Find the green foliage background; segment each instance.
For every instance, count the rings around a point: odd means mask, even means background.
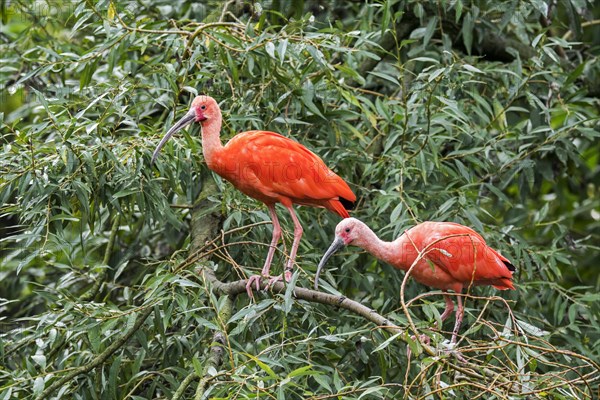
[[[0,216],[0,399],[37,397],[108,398],[366,398],[586,398],[598,393],[598,361],[600,350],[600,279],[598,274],[600,229],[599,104],[600,7],[590,0],[432,1],[321,2],[276,0],[271,2],[99,1],[2,1]],[[294,299],[291,292],[257,294],[256,301],[220,294],[195,267],[212,269],[221,282],[237,281],[260,271],[271,235],[268,219],[265,206],[241,194],[209,171],[203,162],[198,127],[193,127],[165,148],[154,168],[149,158],[160,137],[199,92],[220,100],[224,116],[223,141],[244,130],[269,129],[294,138],[318,154],[352,186],[359,199],[354,213],[388,241],[421,220],[456,221],[473,227],[517,266],[515,291],[499,293],[490,288],[477,288],[468,301],[460,346],[469,360],[507,374],[513,384],[482,383],[452,368],[460,363],[442,350],[436,358],[424,353],[409,335],[393,336],[347,310]],[[407,322],[398,297],[403,275],[354,248],[335,258],[324,276],[322,290],[360,301],[404,328]],[[311,288],[316,264],[332,238],[337,217],[321,209],[297,208],[306,233],[299,249],[296,286]],[[413,302],[409,310],[419,329],[441,350],[449,333],[430,331],[444,305],[440,295]],[[213,236],[190,231],[190,221],[208,217]],[[219,248],[204,248],[200,263],[185,262],[210,238]],[[407,300],[431,289],[408,282]],[[282,219],[285,231],[283,251],[291,245],[292,222]],[[226,344],[220,359],[213,349],[218,333]],[[285,258],[279,251],[273,267],[277,273]],[[405,341],[413,347],[410,359]]]

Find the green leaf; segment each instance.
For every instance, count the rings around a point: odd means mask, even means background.
[[[306,365],[306,366],[298,368],[290,372],[287,376],[289,378],[297,377],[298,376],[313,375],[312,366],[313,365]]]
[[[275,45],[270,41],[265,44],[265,49],[267,53],[270,57],[274,59],[276,58],[275,53]]]
[[[423,350],[421,344],[408,335],[408,332],[404,332],[404,338],[410,349],[412,353],[416,356],[420,355],[421,354]]]
[[[82,90],[89,85],[92,79],[93,75],[97,68],[97,64],[98,62],[97,60],[92,62],[87,63],[81,75],[80,82],[80,90]]]
[[[112,398],[117,398],[118,391],[118,387],[117,378],[119,374],[121,363],[121,356],[117,356],[112,363],[109,371],[108,390]]]
[[[398,86],[400,86],[398,79],[388,74],[380,72],[372,71],[367,72],[371,75],[378,77],[394,84]]]
[[[193,367],[195,372],[197,376],[201,376],[200,377],[204,375],[202,364],[200,362],[197,358],[198,357],[193,357],[192,360]]]
[[[390,343],[394,342],[400,335],[403,335],[403,333],[396,333],[387,339],[382,343],[375,348],[372,352],[374,353],[382,350],[388,347]]]
[[[471,65],[467,64],[463,64],[462,67],[463,68],[468,71],[471,72],[478,73],[482,74],[484,72],[479,69]]]
[[[40,395],[43,391],[45,387],[45,382],[43,377],[36,377],[33,384],[33,394],[36,396]]]
[[[463,22],[461,31],[463,39],[463,43],[466,49],[468,54],[471,55],[472,49],[473,39],[474,23],[473,18],[470,11],[464,15]]]
[[[93,326],[87,330],[87,335],[91,345],[94,352],[95,353],[99,353],[101,344],[100,327],[99,325],[95,325]]]
[[[569,21],[569,26],[570,30],[573,34],[575,41],[580,41],[583,33],[582,26],[580,18],[580,14],[575,7],[572,0],[565,0],[564,5]]]
[[[267,373],[268,376],[273,380],[279,381],[279,378],[269,366],[265,363],[256,357],[253,356],[249,354],[246,354],[247,357],[253,360],[260,369]]]
[[[292,275],[290,282],[286,283],[286,290],[284,296],[284,311],[287,315],[292,309],[294,302],[293,295],[294,297],[294,291],[299,274],[299,270],[295,270]]]
[[[535,326],[521,320],[517,320],[517,323],[520,328],[524,330],[527,334],[539,337],[546,336],[550,333],[548,332]]]

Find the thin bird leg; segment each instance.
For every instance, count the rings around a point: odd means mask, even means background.
[[[294,224],[294,239],[292,247],[290,254],[290,258],[288,263],[285,269],[286,277],[286,281],[289,281],[291,278],[293,267],[295,260],[300,241],[303,234],[303,230],[302,226],[295,213],[295,212],[291,205],[288,209],[292,217]]]
[[[454,308],[454,304],[451,297],[444,290],[444,296],[446,307],[440,318],[442,323],[453,312]],[[430,345],[430,338],[426,335],[423,334],[418,336],[421,342]],[[455,332],[457,333],[453,335],[453,343],[455,341],[459,326],[455,328]],[[407,345],[407,354],[409,358],[411,353],[409,348]],[[460,305],[459,308],[462,307],[461,299],[459,296],[458,300]],[[458,315],[457,318],[457,324],[460,325],[458,321]],[[415,336],[410,336],[414,339],[415,339]],[[437,328],[437,320],[435,324]],[[461,320],[462,322],[462,315]]]
[[[454,309],[454,304],[451,297],[447,294],[446,293],[448,292],[444,290],[444,298],[446,305],[445,309],[440,318],[441,320],[441,325],[443,325],[443,323],[453,311]],[[436,321],[434,325],[436,329],[441,329],[441,326],[438,327],[438,322]]]
[[[441,319],[442,323],[451,314],[454,309],[454,304],[450,296],[446,294],[444,294],[444,298],[446,303],[446,307],[444,311],[441,316]]]
[[[269,249],[267,257],[265,263],[261,272],[261,275],[265,277],[269,277],[270,273],[270,268],[274,254],[282,232],[275,209],[274,205],[267,206],[272,220],[273,226],[272,240]]]
[[[464,312],[464,308],[462,302],[462,298],[461,296],[457,296],[457,302],[458,308],[456,314],[456,321],[455,326],[453,331],[453,335],[451,341],[452,344],[456,343],[456,339],[461,325],[462,323]]]
[[[265,277],[270,278],[270,268],[275,251],[280,238],[281,238],[281,228],[277,216],[274,205],[268,205],[268,208],[272,222],[273,226],[273,230],[272,239],[267,256],[266,260],[260,275],[254,275],[250,277],[246,285],[246,290],[248,294],[251,299],[253,297],[252,290],[252,285],[254,282],[257,290],[259,290],[261,277]]]
[[[303,233],[303,229],[300,222],[297,217],[292,206],[286,206],[292,217],[294,224],[294,238],[291,250],[290,255],[289,261],[285,267],[284,274],[286,282],[289,282],[291,279],[293,267],[300,241]],[[279,275],[281,276],[274,277],[270,279],[267,285],[267,288],[274,283],[281,280],[283,276]]]

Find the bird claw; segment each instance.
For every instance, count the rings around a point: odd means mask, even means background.
[[[246,284],[246,291],[248,295],[252,300],[253,298],[252,284],[255,283],[256,288],[257,292],[260,288],[260,284],[262,277],[261,275],[254,275],[249,278],[247,283]]]
[[[419,342],[421,343],[429,346],[431,342],[431,338],[428,336],[424,334],[420,334],[419,337]],[[416,340],[415,335],[411,336],[413,340]]]
[[[287,270],[286,270],[284,274],[273,277],[270,277],[265,288],[266,289],[267,289],[277,282],[281,281],[283,280],[283,276],[285,276],[285,281],[290,283],[292,275],[291,271]]]
[[[253,299],[253,291],[252,286],[254,282],[257,291],[261,290],[260,289],[260,284],[262,278],[268,279],[267,283],[264,288],[264,290],[267,290],[275,283],[283,280],[284,275],[286,282],[290,282],[292,275],[291,271],[287,270],[283,275],[279,275],[274,277],[267,275],[252,275],[248,280],[246,284],[246,291],[249,297]]]
[[[417,341],[421,344],[426,344],[424,345],[429,346],[431,342],[431,338],[428,336],[424,334],[420,334],[419,336],[418,334],[418,341],[416,336],[415,335],[411,335],[411,339]],[[409,345],[407,345],[407,357],[410,359],[412,353]]]

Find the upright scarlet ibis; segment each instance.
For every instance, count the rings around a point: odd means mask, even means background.
[[[281,230],[275,209],[275,204],[280,203],[289,210],[294,224],[294,238],[285,272],[285,280],[289,281],[303,229],[291,205],[296,204],[324,208],[332,211],[344,218],[349,217],[348,211],[355,201],[356,197],[345,181],[329,169],[321,159],[301,144],[274,132],[256,130],[239,133],[223,146],[220,139],[222,117],[219,105],[212,97],[201,95],[194,99],[189,111],[169,129],[153,153],[152,162],[154,162],[161,148],[174,134],[189,124],[195,121],[201,124],[203,154],[208,167],[233,185],[243,193],[266,204],[273,223],[272,239],[266,260],[261,275],[269,280],[267,286],[281,279],[281,275],[276,277],[270,277],[270,267],[277,244],[281,236]],[[254,282],[258,291],[261,276],[250,276],[246,286],[247,293],[252,298],[252,286]]]
[[[315,279],[315,289],[318,289],[318,280],[321,270],[329,258],[337,251],[347,245],[357,246],[366,250],[377,258],[407,272],[415,262],[410,274],[417,282],[446,292],[450,290],[460,294],[465,287],[484,285],[491,285],[499,290],[513,289],[512,274],[516,269],[510,261],[488,246],[482,236],[469,227],[450,222],[424,222],[409,229],[392,242],[382,241],[366,224],[355,218],[349,218],[340,222],[336,228],[334,241],[320,261]],[[461,297],[457,297],[458,308],[451,343],[455,343],[464,313]],[[451,314],[454,308],[453,302],[449,295],[445,294],[446,309],[441,316],[442,322]]]

